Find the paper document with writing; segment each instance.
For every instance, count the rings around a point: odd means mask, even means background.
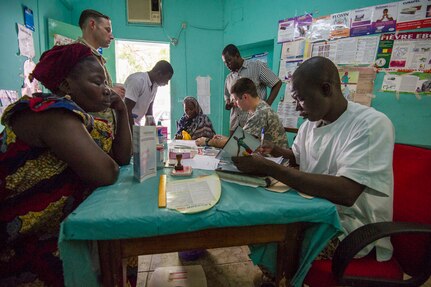
[[[213,156],[201,155],[196,155],[193,157],[195,158],[182,160],[182,164],[187,166],[191,166],[193,169],[210,170],[215,170],[218,166],[219,162],[220,161]]]
[[[268,187],[276,183],[278,181],[270,177],[259,177],[251,175],[248,175],[238,170],[231,159],[234,156],[243,156],[248,155],[255,151],[261,144],[260,140],[256,138],[252,135],[244,131],[242,127],[238,126],[230,137],[221,151],[217,154],[216,158],[221,159],[217,167],[216,171],[219,177],[224,180],[241,184],[255,187],[259,186]],[[267,158],[281,164],[282,159],[281,157],[279,158]]]
[[[195,213],[209,209],[215,205],[220,198],[221,192],[221,187],[220,180],[217,175],[211,175],[192,179],[180,180],[176,180],[168,182],[166,188],[167,208],[176,210],[182,213]]]
[[[234,164],[230,161],[220,161],[220,162],[216,171],[217,175],[223,180],[236,183],[243,185],[255,187],[259,186],[266,187],[272,191],[282,192],[287,191],[290,187],[280,188],[276,189],[275,186],[278,182],[277,180],[271,177],[267,176],[262,177],[246,174],[238,170]],[[283,160],[282,156],[278,158],[270,157],[266,158],[277,163],[282,164]],[[274,188],[268,188],[272,186]]]

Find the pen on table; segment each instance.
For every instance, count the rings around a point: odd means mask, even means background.
[[[262,127],[261,132],[261,140],[260,144],[262,147],[264,140],[264,127]]]

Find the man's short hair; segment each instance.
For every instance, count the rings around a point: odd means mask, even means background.
[[[242,97],[245,93],[249,94],[254,98],[258,97],[256,86],[254,82],[251,79],[247,78],[241,78],[236,81],[236,83],[232,86],[231,91],[231,93],[236,95],[238,98],[242,99]]]
[[[110,20],[110,17],[99,12],[95,10],[89,9],[87,9],[82,11],[79,20],[79,25],[82,30],[84,26],[88,19],[93,18],[97,20],[100,18],[104,18],[108,20]]]
[[[237,55],[240,56],[240,53],[238,49],[235,45],[231,44],[229,44],[223,49],[222,54],[223,55],[230,54],[228,55],[233,56]]]
[[[173,75],[174,73],[174,71],[170,63],[164,60],[159,60],[155,65],[152,70],[156,72],[159,72],[164,75],[169,74]]]
[[[341,83],[339,74],[338,70],[336,66],[330,59],[320,56],[315,56],[308,59],[301,64],[295,71],[293,75],[293,80],[296,81],[297,79],[301,82],[308,82],[311,84],[315,84],[319,85],[324,82],[330,83],[337,87],[341,90]]]

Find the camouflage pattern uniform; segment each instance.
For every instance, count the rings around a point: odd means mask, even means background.
[[[276,145],[282,147],[287,147],[287,139],[285,131],[283,126],[277,114],[271,108],[267,103],[261,100],[256,109],[253,113],[249,113],[244,129],[248,133],[258,138],[262,137],[261,136],[261,131],[264,127],[265,139],[271,141]]]

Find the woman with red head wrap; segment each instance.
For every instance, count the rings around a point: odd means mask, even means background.
[[[24,97],[7,107],[1,120],[6,129],[0,135],[0,286],[63,286],[62,265],[58,255],[57,244],[60,223],[96,187],[114,183],[118,177],[119,166],[130,163],[131,149],[131,137],[126,107],[123,101],[107,87],[103,69],[88,47],[81,44],[73,44],[64,46],[56,46],[43,54],[31,75],[54,93],[47,94],[39,93]],[[115,111],[118,121],[115,135],[111,134],[111,128],[106,121],[93,117],[87,112],[98,112],[110,107]]]

